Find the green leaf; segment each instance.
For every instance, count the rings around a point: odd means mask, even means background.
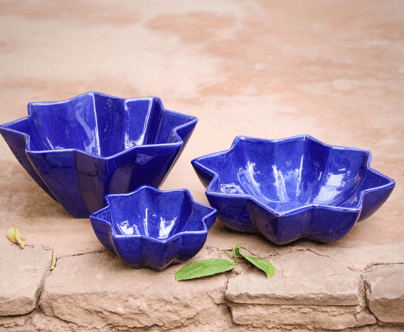
[[[213,275],[229,271],[233,269],[237,264],[224,259],[217,258],[215,259],[210,259],[193,262],[188,264],[184,266],[179,270],[177,272],[175,277],[177,281],[186,280],[204,277]]]
[[[236,248],[235,250],[236,254],[242,256],[252,264],[266,273],[268,279],[275,275],[275,269],[271,263],[266,260],[246,255],[239,249],[241,248]]]

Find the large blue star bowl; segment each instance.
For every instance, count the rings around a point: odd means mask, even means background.
[[[229,150],[200,157],[193,160],[192,164],[200,179],[206,188],[206,194],[211,206],[218,210],[218,218],[228,227],[234,230],[244,232],[260,232],[271,242],[281,245],[303,238],[324,242],[336,241],[347,235],[356,223],[369,217],[379,209],[390,195],[395,185],[394,180],[370,168],[371,153],[365,150],[327,145],[307,135],[303,135],[285,139],[271,140],[237,136]]]
[[[107,206],[100,210],[90,215],[92,226],[99,241],[111,252],[118,255],[121,260],[133,268],[141,268],[146,267],[157,270],[161,270],[173,263],[181,263],[191,258],[197,254],[205,243],[208,231],[215,222],[217,212],[214,208],[200,204],[194,201],[189,191],[185,189],[166,191],[161,191],[149,186],[142,186],[133,192],[125,194],[106,195]]]
[[[0,132],[19,162],[44,191],[57,201],[74,217],[83,218],[105,206],[105,195],[130,192],[142,185],[160,186],[179,157],[197,122],[197,118],[167,110],[163,106],[161,100],[155,97],[122,99],[95,92],[89,92],[65,101],[32,103],[28,104],[28,117],[1,125]]]

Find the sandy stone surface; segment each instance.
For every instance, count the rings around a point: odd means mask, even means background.
[[[367,293],[367,297],[369,308],[380,321],[390,323],[404,323],[404,265],[400,264],[401,265],[382,266],[378,266],[366,276]]]
[[[46,316],[54,316],[83,327],[100,329],[106,327],[148,328],[157,326],[167,330],[187,326],[191,320],[193,325],[209,325],[212,329],[215,323],[218,329],[221,324],[225,324],[229,319],[224,299],[224,293],[227,283],[226,275],[221,275],[211,278],[188,282],[179,282],[175,280],[175,274],[180,266],[172,266],[161,272],[146,269],[138,270],[132,269],[120,261],[118,257],[107,252],[103,252],[72,257],[68,257],[58,260],[58,267],[46,280],[40,302],[40,306]],[[198,255],[200,259],[211,258],[214,254],[206,251]],[[215,252],[215,256],[226,257],[224,253]]]
[[[4,245],[0,244],[0,269],[1,273],[0,282],[0,316],[19,315],[23,315],[29,313],[35,308],[45,276],[51,265],[52,251],[46,250],[36,247],[35,248],[25,247],[22,250],[18,245],[12,244]]]
[[[230,280],[226,293],[226,298],[230,301],[235,303],[280,305],[291,304],[295,305],[354,306],[359,304],[360,275],[348,269],[339,263],[328,257],[320,256],[307,251],[297,251],[279,256],[271,257],[271,262],[276,268],[276,276],[269,279],[263,279],[263,274],[253,269],[241,274]]]
[[[324,244],[303,240],[280,247],[272,244],[259,235],[233,232],[217,222],[210,232],[204,250],[210,254],[222,249],[231,249],[237,241],[246,253],[271,260],[279,272],[268,281],[245,266],[230,274],[180,286],[171,281],[176,266],[159,273],[146,270],[129,270],[114,257],[104,252],[91,227],[89,219],[73,219],[30,178],[16,160],[4,140],[0,142],[0,259],[28,262],[33,249],[9,252],[10,244],[5,235],[10,227],[17,225],[27,239],[28,246],[56,251],[59,261],[55,270],[46,277],[41,297],[41,307],[29,315],[15,316],[23,306],[13,303],[16,308],[0,319],[0,331],[87,331],[118,332],[129,328],[161,332],[163,327],[150,323],[165,324],[175,332],[196,331],[195,326],[200,323],[201,330],[211,331],[207,321],[217,330],[251,331],[256,330],[280,331],[277,325],[283,319],[281,305],[291,311],[290,328],[297,331],[349,328],[352,332],[402,331],[404,326],[375,322],[376,308],[372,315],[368,312],[363,285],[359,289],[359,304],[355,304],[356,283],[366,277],[374,292],[379,288],[371,277],[378,264],[387,264],[389,268],[380,283],[380,292],[401,294],[394,268],[404,262],[404,203],[404,3],[400,0],[317,1],[235,0],[156,1],[58,0],[50,2],[25,0],[0,2],[0,124],[26,117],[28,102],[65,100],[89,91],[96,91],[120,97],[159,96],[166,108],[198,117],[198,123],[186,149],[160,189],[189,188],[197,202],[208,204],[203,187],[189,162],[199,156],[227,149],[237,135],[277,139],[306,133],[328,144],[361,148],[372,152],[372,168],[396,180],[396,188],[381,209],[368,219],[356,225],[345,238],[335,243]],[[242,287],[245,276],[249,275],[255,288],[244,290],[235,297],[247,302],[240,303],[224,299],[229,278],[229,295],[235,285]],[[369,292],[369,307],[386,300],[400,308],[400,299]],[[5,279],[12,285],[18,284],[20,274],[1,268],[0,284]],[[339,299],[346,310],[335,311],[338,319],[327,321]],[[392,310],[388,320],[398,322],[402,312]],[[259,328],[253,325],[265,314],[272,313],[274,320],[267,316]],[[289,302],[272,306],[267,296]],[[23,272],[27,283],[33,271],[27,268]],[[277,283],[280,292],[271,291],[269,282]],[[308,266],[313,266],[310,273],[303,273]]]
[[[19,3],[9,2],[2,5],[0,47],[1,73],[0,124],[26,116],[26,104],[31,101],[62,100],[92,90],[123,97],[158,95],[167,108],[197,116],[199,122],[183,154],[161,189],[189,188],[198,202],[207,203],[203,188],[189,163],[198,156],[229,148],[235,136],[242,135],[269,138],[281,138],[301,134],[309,134],[329,144],[349,146],[370,150],[373,155],[372,167],[397,180],[397,185],[388,201],[374,216],[355,227],[347,237],[335,244],[316,246],[318,250],[360,270],[373,263],[382,262],[399,263],[404,255],[404,232],[400,227],[404,194],[403,161],[403,81],[404,75],[402,41],[403,21],[400,1],[380,1],[370,5],[365,1],[318,4],[308,0],[292,5],[268,1],[198,1],[185,4],[158,2],[153,3],[121,1],[116,7],[109,2],[87,2],[85,6],[74,1],[58,1],[50,4],[34,1]],[[0,231],[4,231],[17,220],[31,244],[45,245],[56,250],[58,257],[99,250],[100,246],[87,219],[75,221],[37,186],[16,161],[5,142],[0,140]],[[241,239],[257,253],[271,253],[278,249],[256,237],[240,235],[215,226],[208,240],[210,244],[224,243],[228,248]]]

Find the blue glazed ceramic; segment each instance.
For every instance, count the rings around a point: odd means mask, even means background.
[[[197,254],[203,246],[206,240],[208,231],[215,222],[217,211],[213,208],[198,203],[194,201],[189,191],[185,189],[168,191],[163,191],[147,186],[143,186],[131,193],[106,196],[107,206],[89,216],[94,230],[100,242],[110,251],[118,255],[125,263],[134,268],[148,267],[160,271],[172,263],[178,263],[188,260]]]
[[[20,163],[36,182],[52,197],[56,200],[74,217],[85,217],[105,206],[105,195],[132,191],[142,185],[160,186],[181,153],[197,122],[197,118],[167,110],[163,106],[161,100],[156,97],[123,99],[94,92],[89,92],[66,101],[33,103],[28,104],[28,117],[1,125],[0,131],[12,151]]]
[[[218,217],[226,226],[234,230],[246,232],[260,232],[269,240],[280,245],[288,243],[303,237],[323,242],[337,241],[347,235],[357,222],[370,217],[387,200],[395,185],[393,180],[370,168],[371,153],[363,150],[327,145],[307,135],[303,135],[285,139],[275,140],[260,139],[238,136],[229,150],[197,158],[191,162],[203,184],[207,187],[206,194],[210,204],[218,210]]]

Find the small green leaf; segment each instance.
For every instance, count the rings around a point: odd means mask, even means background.
[[[236,254],[242,256],[252,264],[266,273],[268,279],[275,275],[275,269],[271,263],[266,260],[246,255],[239,249],[241,248],[236,248],[235,250]]]
[[[179,270],[177,272],[175,277],[177,281],[186,280],[204,277],[213,275],[229,271],[233,269],[237,264],[226,260],[217,258],[218,259],[210,259],[193,262],[188,264],[184,266]]]

